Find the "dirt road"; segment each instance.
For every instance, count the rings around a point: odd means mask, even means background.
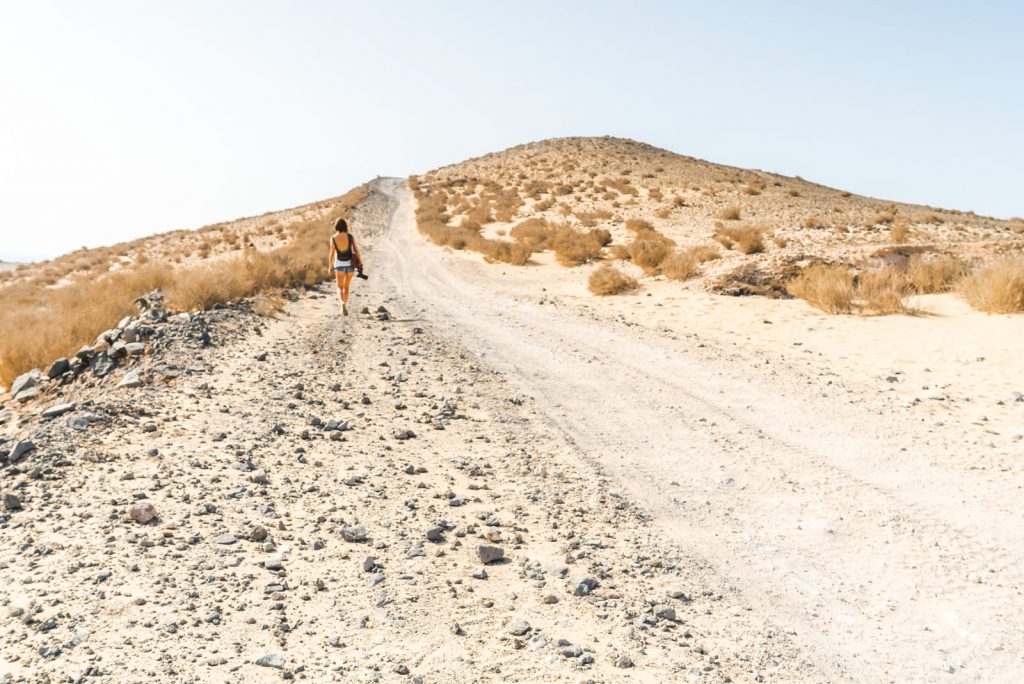
[[[1024,671],[1024,534],[1019,475],[972,470],[971,459],[984,457],[953,428],[915,423],[896,406],[855,396],[787,367],[763,372],[728,340],[700,339],[700,321],[680,322],[694,335],[662,335],[546,298],[540,281],[531,295],[502,286],[499,267],[428,244],[414,227],[414,198],[399,180],[381,184],[394,201],[390,230],[377,247],[375,270],[405,306],[467,346],[531,397],[589,457],[609,470],[654,515],[657,528],[692,553],[706,559],[764,618],[790,630],[829,676],[852,681],[1015,681]]]

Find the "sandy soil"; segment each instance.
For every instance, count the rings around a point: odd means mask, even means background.
[[[449,252],[428,244],[415,230],[410,193],[396,186],[400,207],[386,245],[383,271],[427,320],[441,321],[538,403],[592,459],[606,468],[654,515],[658,531],[703,557],[767,619],[790,631],[832,678],[865,681],[1013,681],[1020,673],[1024,616],[1020,492],[1024,404],[1019,401],[1022,360],[1016,351],[1022,330],[1021,318],[973,314],[947,296],[928,298],[929,316],[876,318],[824,317],[798,302],[726,298],[653,286],[639,296],[600,301],[585,295],[579,269],[495,267],[470,254]]]

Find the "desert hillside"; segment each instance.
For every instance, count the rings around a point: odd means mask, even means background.
[[[787,283],[809,265],[820,264],[849,268],[850,278],[866,271],[897,278],[903,290],[928,293],[951,288],[955,278],[1003,257],[1019,255],[1024,247],[1024,219],[1000,220],[962,211],[878,200],[815,184],[800,178],[718,165],[627,140],[612,138],[565,138],[527,144],[435,170],[413,179],[420,204],[419,225],[435,242],[483,252],[489,259],[507,263],[574,266],[593,261],[621,260],[631,278],[695,279],[699,286],[727,294],[789,295]]]

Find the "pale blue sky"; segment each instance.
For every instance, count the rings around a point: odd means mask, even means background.
[[[0,260],[37,258],[176,228],[190,228],[337,195],[375,175],[406,175],[513,145],[553,136],[611,134],[718,162],[791,174],[863,194],[1005,216],[1024,215],[1024,4],[1020,2],[542,2],[106,2],[0,2]]]

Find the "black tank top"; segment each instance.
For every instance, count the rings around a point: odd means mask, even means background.
[[[334,240],[337,238],[332,238],[332,242],[334,246],[336,255],[336,260],[341,261],[350,261],[352,257],[352,238],[349,236],[348,246],[344,251],[340,250]]]

